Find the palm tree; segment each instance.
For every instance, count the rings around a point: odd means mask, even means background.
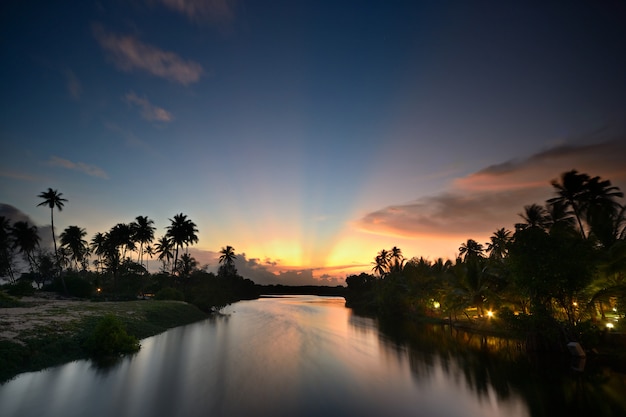
[[[77,226],[68,226],[60,236],[61,242],[61,246],[69,249],[71,259],[75,262],[76,269],[79,270],[79,263],[83,261],[89,252],[88,242],[84,238],[87,234],[86,230]]]
[[[153,257],[156,253],[155,249],[150,245],[148,245],[145,248],[145,252],[144,252],[151,260]],[[148,262],[149,262],[147,259],[146,264],[146,271],[150,272],[149,271]]]
[[[98,257],[96,265],[96,272],[98,272],[98,268],[102,263],[102,257],[105,253],[105,246],[106,238],[104,233],[98,232],[93,237],[90,244],[92,252],[96,254]]]
[[[198,238],[196,234],[198,230],[195,224],[183,214],[176,214],[173,219],[170,219],[171,225],[167,227],[167,236],[176,246],[174,263],[172,269],[172,275],[177,267],[179,248],[184,245],[188,246],[198,242]]]
[[[372,264],[374,265],[372,269],[374,273],[379,275],[380,278],[384,277],[388,273],[389,269],[389,257],[390,255],[388,251],[383,248],[375,258],[375,260]]]
[[[508,243],[510,242],[511,238],[511,232],[504,228],[500,228],[490,237],[490,241],[491,241],[488,245],[486,250],[489,255],[491,259],[495,259],[500,260],[506,256]]]
[[[31,272],[34,272],[36,263],[34,257],[34,251],[39,247],[40,237],[39,238],[37,227],[29,225],[26,221],[16,221],[10,231],[13,241],[13,248],[18,249],[20,253],[22,253],[29,264]]]
[[[219,258],[219,263],[222,265],[219,267],[218,276],[221,271],[221,275],[235,275],[236,273],[234,262],[236,258],[235,254],[235,250],[232,246],[228,245],[226,247],[222,247],[220,251],[221,255]]]
[[[140,246],[138,258],[138,262],[143,266],[143,252],[144,244],[151,243],[154,238],[154,232],[157,228],[153,227],[154,221],[150,219],[146,216],[137,216],[134,222],[130,224],[133,230],[133,241],[140,243]]]
[[[405,260],[403,256],[400,248],[394,246],[391,250],[389,257],[390,270],[396,272],[401,271]]]
[[[174,247],[174,243],[170,240],[166,234],[160,238],[157,242],[155,247],[156,251],[159,255],[158,254],[158,258],[163,264],[163,268],[165,271],[167,265],[171,262],[171,260],[174,256],[172,252]]]
[[[483,253],[484,249],[482,244],[479,243],[472,239],[468,239],[467,242],[462,244],[459,248],[459,255],[464,255],[464,261],[483,258]]]
[[[525,223],[519,223],[515,225],[516,229],[519,230],[529,228],[539,228],[543,229],[546,224],[546,212],[545,208],[539,205],[533,203],[533,204],[524,206],[524,213],[521,213],[518,215],[524,219]]]
[[[582,237],[586,238],[582,222],[582,213],[584,206],[584,202],[588,193],[588,189],[587,184],[590,178],[587,174],[580,174],[575,170],[565,172],[561,176],[561,181],[552,180],[551,184],[556,190],[557,196],[546,201],[550,204],[557,202],[561,203],[566,207],[571,208],[579,226]]]
[[[126,253],[129,249],[131,251],[135,250],[135,244],[133,240],[133,229],[130,224],[122,223],[118,223],[108,232],[109,244],[117,248],[122,250],[121,257],[123,261],[126,257]]]
[[[48,206],[51,211],[51,227],[54,246],[55,254],[56,259],[58,264],[57,249],[54,226],[53,212],[55,207],[61,212],[65,202],[69,201],[61,197],[63,194],[49,187],[48,190],[39,194],[38,197],[45,200],[36,206]],[[65,289],[65,284],[63,279],[63,284]]]

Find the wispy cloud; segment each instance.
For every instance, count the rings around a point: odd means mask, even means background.
[[[150,121],[154,121],[169,122],[173,120],[173,115],[166,110],[160,107],[154,105],[148,100],[144,97],[138,97],[135,93],[131,91],[125,95],[123,99],[129,104],[137,106],[141,109],[141,113],[143,118]]]
[[[490,166],[466,177],[457,179],[448,190],[436,195],[422,197],[405,204],[392,205],[367,214],[354,224],[360,230],[383,235],[422,238],[438,236],[464,236],[468,238],[474,234],[487,235],[501,227],[511,228],[518,221],[524,205],[535,203],[543,204],[553,193],[550,181],[559,177],[562,172],[573,169],[610,180],[622,190],[626,189],[626,166],[622,160],[626,152],[626,141],[620,140],[586,145],[562,145],[533,155],[527,158]]]
[[[9,170],[0,170],[0,177],[11,178],[9,179],[28,181],[39,181],[43,178],[38,176],[37,176],[27,173]]]
[[[207,22],[217,24],[226,24],[231,22],[235,15],[234,11],[236,0],[155,0],[160,3],[169,8],[184,15],[190,20],[196,22]]]
[[[79,100],[82,94],[83,88],[82,90],[82,85],[80,81],[73,71],[67,68],[64,72],[66,79],[66,86],[69,93],[72,98],[76,100]]]
[[[104,170],[94,165],[87,164],[82,162],[75,162],[55,156],[52,156],[48,163],[51,166],[64,168],[66,169],[78,171],[88,175],[105,179],[108,179],[108,176]]]
[[[204,71],[200,64],[191,60],[185,60],[173,52],[162,50],[156,47],[142,42],[130,35],[119,35],[107,32],[101,25],[93,25],[93,32],[100,45],[107,53],[109,58],[119,69],[129,72],[136,70],[141,70],[156,76],[185,85],[197,82]]]

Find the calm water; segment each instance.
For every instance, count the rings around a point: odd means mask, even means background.
[[[344,307],[343,298],[299,297],[271,298],[240,302],[228,307],[224,316],[183,327],[143,340],[141,352],[107,369],[99,369],[88,361],[78,361],[41,372],[24,374],[0,387],[0,416],[65,416],[168,416],[493,416],[626,415],[624,379],[602,370],[582,373],[564,372],[562,368],[539,365],[519,357],[514,344],[497,339],[472,336],[441,327],[418,328],[393,326],[382,333],[374,320],[354,315]]]

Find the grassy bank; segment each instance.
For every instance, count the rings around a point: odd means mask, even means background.
[[[20,373],[38,370],[88,357],[82,346],[100,318],[107,314],[111,314],[119,318],[124,324],[128,333],[141,339],[158,334],[168,329],[204,319],[209,316],[193,305],[182,302],[174,301],[143,300],[122,302],[57,301],[20,301],[19,305],[4,309],[0,316],[0,328],[11,327],[10,337],[0,337],[0,382],[5,382]],[[11,323],[9,315],[19,320],[19,324]]]

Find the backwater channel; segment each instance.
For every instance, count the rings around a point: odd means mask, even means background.
[[[515,341],[471,334],[440,325],[382,325],[373,319],[357,315],[344,306],[343,298],[307,296],[286,296],[239,302],[225,308],[221,315],[143,340],[140,352],[106,368],[98,367],[89,361],[78,361],[39,372],[22,374],[0,387],[0,416],[126,417],[135,416],[169,417],[180,416],[456,416],[504,417],[585,415],[594,416],[626,416],[626,376],[601,368],[588,368],[581,372],[572,370],[567,361],[531,359],[522,353]]]

